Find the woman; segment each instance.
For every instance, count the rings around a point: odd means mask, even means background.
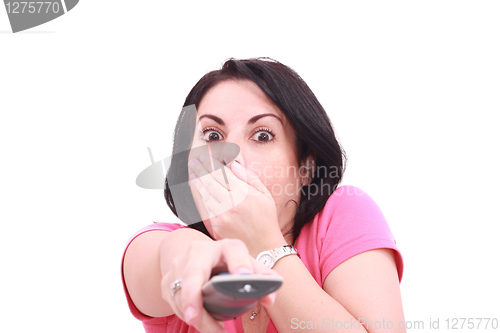
[[[402,276],[403,261],[380,209],[366,193],[352,186],[338,186],[344,169],[344,154],[336,139],[327,114],[306,84],[293,70],[278,62],[269,59],[229,60],[219,70],[208,73],[198,82],[187,97],[175,131],[173,159],[166,178],[165,197],[169,206],[188,226],[159,223],[139,231],[128,245],[123,262],[123,280],[131,311],[142,321],[147,332],[287,332],[297,329],[318,332],[335,330],[352,332],[405,331],[399,284]],[[200,289],[214,269],[224,269],[233,274],[251,273],[278,274],[284,278],[283,286],[274,294],[264,297],[253,310],[234,321],[217,322],[203,309]],[[261,263],[264,254],[271,250],[282,253],[287,248],[286,255],[277,256],[271,269]],[[237,150],[221,148],[220,143],[232,144]]]

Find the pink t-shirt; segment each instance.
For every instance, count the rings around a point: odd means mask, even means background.
[[[402,257],[395,243],[394,238],[386,221],[381,211],[375,202],[359,188],[352,186],[340,186],[329,198],[324,208],[314,217],[313,221],[303,227],[294,245],[297,249],[304,264],[321,288],[329,273],[342,262],[355,255],[372,249],[387,248],[395,250],[398,275],[401,283],[403,271],[403,262]],[[187,325],[175,315],[159,318],[148,317],[140,312],[133,303],[127,291],[124,281],[122,272],[122,280],[127,299],[131,312],[137,319],[141,320],[147,333],[198,333],[196,329]],[[128,244],[136,237],[142,233],[154,230],[160,230],[171,231],[185,227],[178,224],[157,223],[139,230],[131,239]],[[241,318],[224,322],[226,330],[230,333],[243,333]],[[271,320],[266,333],[278,333]]]

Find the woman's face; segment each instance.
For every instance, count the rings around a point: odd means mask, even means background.
[[[192,148],[205,145],[209,142],[218,141],[230,142],[239,146],[240,150],[239,154],[236,158],[242,165],[256,173],[257,175],[273,196],[276,205],[280,227],[284,235],[293,228],[293,221],[296,211],[296,204],[290,200],[295,200],[299,205],[300,195],[300,189],[305,180],[304,173],[304,167],[299,170],[295,142],[295,132],[285,116],[277,106],[271,102],[265,93],[252,81],[244,80],[229,80],[219,83],[208,91],[200,102],[197,111],[199,120],[197,124]],[[210,220],[204,220],[204,224],[212,235]],[[199,196],[197,192],[193,190],[193,196]],[[200,199],[195,197],[195,201]]]

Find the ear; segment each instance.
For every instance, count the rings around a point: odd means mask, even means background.
[[[301,179],[301,186],[305,186],[309,185],[312,181],[314,174],[316,165],[315,161],[316,159],[314,154],[309,154],[301,163],[301,165],[299,169],[299,175]]]

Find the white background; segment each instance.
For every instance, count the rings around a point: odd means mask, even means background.
[[[401,285],[406,321],[423,321],[427,330],[430,318],[439,319],[442,332],[448,317],[500,317],[499,292],[499,176],[500,46],[500,4],[496,1],[449,1],[251,2],[245,3],[208,1],[189,3],[154,0],[134,1],[82,1],[69,13],[53,21],[22,33],[12,34],[6,13],[0,6],[0,131],[1,147],[0,270],[0,332],[142,332],[142,326],[128,311],[120,279],[120,260],[125,243],[136,230],[155,221],[176,221],[163,200],[162,190],[144,190],[135,185],[135,177],[150,164],[147,147],[151,147],[156,160],[170,155],[173,129],[186,94],[203,74],[219,67],[229,57],[271,56],[296,70],[310,86],[327,111],[349,159],[343,184],[358,185],[373,197],[384,212],[404,258],[405,270]]]

